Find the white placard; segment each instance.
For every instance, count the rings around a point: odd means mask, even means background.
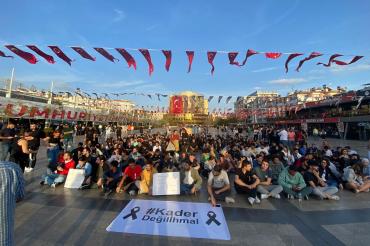
[[[179,202],[173,201],[136,200],[131,200],[106,229],[108,232],[116,232],[142,234],[168,236],[225,240],[230,240],[230,235],[226,221],[223,212],[222,207],[213,207],[208,203]]]
[[[70,169],[67,176],[64,187],[67,188],[79,188],[82,184],[84,180],[85,176],[84,171],[83,169]]]
[[[180,193],[180,173],[178,172],[168,172],[166,173],[155,173],[153,176],[153,180],[152,195],[179,195]]]

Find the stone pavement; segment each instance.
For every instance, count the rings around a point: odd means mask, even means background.
[[[284,199],[278,200],[273,199],[265,200],[259,205],[250,206],[245,197],[232,193],[236,200],[235,204],[222,204],[225,215],[231,235],[231,241],[223,241],[157,236],[116,233],[106,233],[106,228],[132,197],[125,194],[114,194],[106,199],[100,195],[98,190],[79,190],[65,189],[61,186],[55,189],[39,185],[40,177],[46,168],[45,148],[39,151],[39,158],[35,172],[25,174],[27,185],[27,193],[25,199],[17,204],[16,213],[15,229],[16,245],[130,245],[260,245],[369,245],[370,237],[368,230],[370,226],[370,193],[356,194],[346,191],[340,191],[341,201],[320,201],[312,198],[308,201],[299,202]],[[140,194],[137,198],[144,199],[207,202],[207,195],[204,185],[203,190],[196,196],[172,196],[150,197]]]

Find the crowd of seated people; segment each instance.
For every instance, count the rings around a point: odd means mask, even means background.
[[[49,165],[47,172],[41,183],[54,187],[64,182],[71,168],[83,169],[85,176],[81,189],[98,188],[106,196],[115,192],[119,194],[123,192],[133,196],[139,194],[152,195],[153,176],[155,173],[172,172],[180,172],[180,186],[181,194],[194,195],[200,192],[204,179],[210,203],[214,205],[220,201],[235,203],[232,188],[252,205],[260,203],[264,199],[285,197],[302,201],[310,196],[322,200],[339,200],[338,191],[344,188],[354,192],[368,192],[370,187],[369,170],[369,162],[366,158],[361,159],[357,152],[347,147],[332,148],[325,140],[322,146],[308,145],[300,130],[283,129],[266,129],[266,134],[255,137],[249,137],[238,132],[226,133],[213,135],[207,134],[203,131],[193,135],[189,134],[183,140],[177,130],[164,134],[157,133],[121,136],[108,138],[101,137],[102,141],[79,143],[77,147],[70,152],[61,152],[54,165]]]

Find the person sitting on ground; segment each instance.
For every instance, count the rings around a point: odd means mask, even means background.
[[[102,184],[103,189],[103,193],[107,196],[113,192],[117,187],[117,186],[121,179],[122,174],[118,166],[119,166],[119,163],[116,161],[111,161],[113,162],[109,163],[109,170],[104,173],[103,180],[102,179],[103,186]],[[99,181],[98,184],[99,186]]]
[[[252,172],[252,163],[245,159],[242,163],[242,168],[236,170],[234,185],[236,192],[240,194],[246,194],[248,198],[248,202],[252,205],[256,202],[256,203],[260,203],[260,201],[257,196],[257,187],[259,183],[260,182],[258,177]]]
[[[264,157],[262,154],[257,154],[255,159],[253,161],[253,168],[256,168],[261,166],[262,162],[262,161]]]
[[[63,164],[57,166],[57,170],[53,173],[51,173],[43,177],[43,180],[39,183],[42,184],[46,184],[54,188],[59,184],[64,183],[68,174],[69,170],[75,168],[75,163],[73,159],[71,157],[71,153],[69,152],[65,152],[63,157],[64,159],[64,163],[61,163]]]
[[[283,191],[287,194],[289,199],[291,199],[298,198],[300,202],[304,196],[308,200],[308,196],[312,191],[311,187],[307,187],[303,177],[298,171],[298,167],[291,165],[283,170],[279,176],[279,184],[283,187]]]
[[[319,168],[319,175],[322,180],[329,186],[332,186],[337,187],[341,189],[343,189],[342,180],[341,182],[340,176],[341,176],[337,170],[334,164],[330,163],[330,160],[327,158],[323,158],[321,161]]]
[[[364,181],[362,178],[362,168],[361,164],[357,163],[352,166],[349,166],[344,169],[343,179],[345,186],[346,189],[353,191],[356,193],[363,192],[369,192],[370,186],[370,180],[368,179]]]
[[[369,159],[367,158],[363,158],[361,161],[363,169],[363,179],[365,180],[370,179],[370,170]]]
[[[269,168],[271,171],[271,180],[272,184],[277,185],[280,173],[284,170],[284,166],[279,157],[277,155],[272,158],[272,162],[270,163]]]
[[[83,169],[84,171],[84,175],[85,177],[83,182],[81,185],[80,189],[85,189],[90,188],[91,184],[92,184],[92,180],[91,176],[92,172],[92,165],[88,162],[87,161],[87,157],[85,156],[81,156],[79,159],[78,163],[76,167],[76,169]]]
[[[153,175],[158,172],[157,171],[153,166],[153,164],[151,160],[148,160],[144,168],[141,173],[141,179],[139,185],[139,194],[147,194],[152,195]]]
[[[96,162],[96,175],[94,181],[96,181],[96,184],[97,188],[102,188],[104,183],[104,175],[109,169],[109,165],[106,164],[106,157],[103,155],[101,155],[97,157]]]
[[[129,159],[128,164],[129,162],[129,166],[125,168],[122,179],[121,180],[116,189],[116,192],[120,194],[121,190],[125,191],[131,195],[135,195],[138,192],[139,188],[138,188],[142,170],[141,166],[136,163],[134,159]]]
[[[228,176],[226,172],[227,171],[222,170],[221,166],[217,165],[213,169],[209,174],[207,185],[207,190],[210,197],[209,198],[212,205],[212,206],[216,206],[216,201],[224,201],[228,203],[234,203],[235,201],[234,199],[229,196],[231,188]]]
[[[273,197],[277,199],[280,199],[280,193],[281,193],[283,189],[281,185],[276,185],[272,184],[272,173],[270,169],[269,168],[269,163],[267,159],[264,159],[262,162],[261,167],[258,167],[254,169],[255,173],[259,179],[260,181],[259,185],[257,187],[257,192],[261,194],[261,199],[266,199],[270,197]]]
[[[184,162],[181,166],[183,167],[182,168],[180,172],[180,188],[181,194],[186,194],[186,195],[190,194],[194,194],[201,189],[202,181],[202,179],[199,174],[197,170],[191,167],[190,163],[186,162]]]
[[[304,174],[304,178],[307,185],[307,186],[312,188],[312,194],[316,196],[321,200],[325,199],[332,200],[340,200],[339,196],[335,195],[338,191],[338,188],[334,186],[328,186],[326,182],[320,177],[319,168],[319,164],[318,162],[314,160],[310,160],[308,164],[309,164],[309,169]]]

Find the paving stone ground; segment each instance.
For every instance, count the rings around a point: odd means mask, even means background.
[[[346,191],[340,191],[341,201],[320,201],[312,198],[308,201],[299,202],[295,200],[263,200],[260,205],[250,206],[245,197],[232,193],[236,200],[235,204],[222,204],[224,213],[227,221],[231,236],[231,241],[224,241],[157,236],[116,233],[106,233],[106,228],[132,197],[125,194],[114,194],[106,199],[100,195],[98,190],[76,190],[66,189],[61,186],[54,189],[39,185],[40,177],[46,168],[45,148],[41,148],[39,152],[37,167],[34,172],[25,174],[27,185],[27,194],[24,200],[17,204],[15,227],[16,245],[136,245],[267,245],[369,245],[370,239],[370,193],[356,194]],[[198,196],[177,196],[149,197],[142,194],[137,197],[143,199],[207,202],[205,186]],[[367,146],[359,142],[357,146]]]

